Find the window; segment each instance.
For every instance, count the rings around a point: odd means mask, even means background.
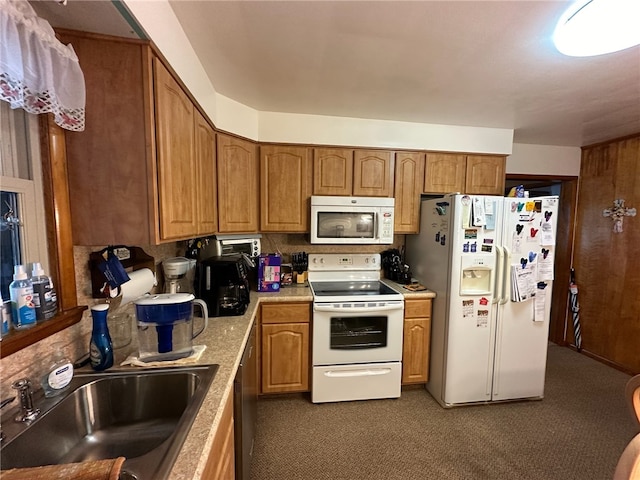
[[[28,271],[32,262],[40,262],[45,270],[49,271],[46,237],[46,231],[42,183],[42,175],[37,116],[25,113],[22,109],[12,110],[7,102],[0,102],[0,252],[0,289],[3,300],[9,299],[8,286],[13,278],[13,266],[20,263],[27,264]]]

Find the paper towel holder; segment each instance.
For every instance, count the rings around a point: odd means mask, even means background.
[[[155,261],[153,257],[145,253],[140,247],[119,245],[108,246],[97,252],[90,253],[89,262],[89,268],[91,277],[92,293],[92,298],[108,298],[105,288],[107,281],[104,275],[98,267],[109,253],[113,253],[117,256],[126,271],[133,271],[144,268],[149,268],[155,275]]]

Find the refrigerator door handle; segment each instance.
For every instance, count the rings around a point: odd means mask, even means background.
[[[496,255],[496,259],[495,270],[497,274],[495,279],[492,303],[497,303],[501,298],[502,291],[503,285],[503,272],[504,252],[502,247],[495,245]]]
[[[503,272],[502,271],[503,278],[502,293],[500,301],[500,305],[505,305],[510,299],[511,275],[511,253],[508,247],[503,246],[504,251]]]

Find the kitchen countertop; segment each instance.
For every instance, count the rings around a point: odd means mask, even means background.
[[[251,291],[250,296],[250,303],[245,314],[241,316],[223,317],[210,317],[207,329],[193,341],[195,345],[207,345],[206,349],[197,364],[218,364],[219,368],[172,469],[169,476],[173,480],[200,480],[204,470],[222,414],[222,407],[233,392],[233,382],[260,303],[271,302],[312,301],[313,297],[310,289],[307,285],[301,286],[294,285],[281,288],[280,292],[266,293]],[[436,294],[431,291],[409,292],[400,284],[385,279],[384,281],[408,298],[432,298]],[[117,356],[116,361],[122,362],[131,351],[131,345],[128,350],[116,351]]]
[[[402,293],[406,300],[407,299],[434,298],[435,298],[436,294],[432,290],[412,291],[408,290],[404,288],[404,285],[388,279],[382,279],[382,281],[390,286],[399,292]]]

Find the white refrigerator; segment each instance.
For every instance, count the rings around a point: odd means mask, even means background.
[[[553,275],[556,226],[558,211],[558,197],[521,198],[452,194],[436,199],[426,199],[421,202],[420,234],[406,236],[406,261],[416,279],[436,293],[433,304],[429,378],[427,389],[442,406],[543,398]]]

